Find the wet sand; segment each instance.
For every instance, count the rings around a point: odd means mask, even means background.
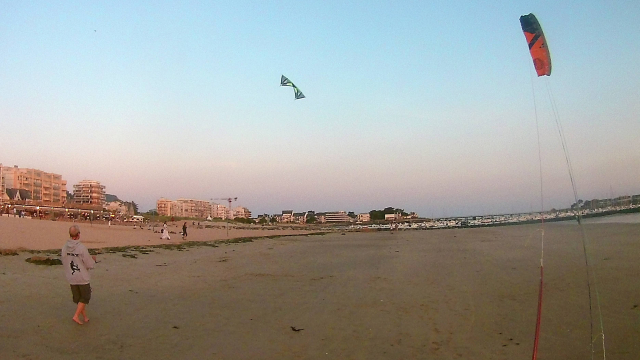
[[[80,327],[71,321],[75,307],[60,266],[38,266],[24,261],[31,253],[0,257],[0,359],[126,359],[515,359],[530,358],[533,344],[539,283],[540,225],[525,225],[476,229],[354,233],[288,237],[209,247],[188,248],[183,251],[159,249],[131,258],[118,253],[101,254],[92,276],[93,297],[87,309],[92,321]],[[545,224],[545,281],[539,359],[591,359],[589,299],[580,228],[574,223]],[[585,224],[602,311],[608,357],[614,359],[638,359],[640,355],[640,224]],[[57,228],[49,234],[61,246],[65,239],[64,232]],[[600,332],[594,293],[594,333]],[[5,223],[1,223],[0,243],[6,243]],[[91,233],[82,229],[83,241],[91,241]],[[597,338],[595,359],[603,358]],[[32,233],[31,227],[21,230],[25,236]]]

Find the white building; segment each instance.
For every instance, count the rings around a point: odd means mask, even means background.
[[[400,213],[397,213],[393,214],[385,214],[385,220],[388,221],[394,221],[402,219],[402,215]]]
[[[345,211],[340,211],[336,212],[329,212],[325,213],[325,221],[328,222],[351,222],[351,219]]]

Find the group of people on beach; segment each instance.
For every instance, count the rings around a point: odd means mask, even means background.
[[[162,228],[161,229],[161,239],[165,240],[169,240],[171,239],[169,234],[168,227],[166,221],[165,221]],[[185,221],[182,227],[182,239],[185,240],[187,236],[187,224]]]

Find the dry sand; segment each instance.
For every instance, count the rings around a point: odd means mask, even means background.
[[[92,322],[80,327],[70,320],[75,308],[60,266],[39,266],[25,262],[30,253],[0,257],[0,359],[490,359],[530,359],[536,318],[539,277],[540,240],[539,224],[476,229],[355,233],[287,237],[211,247],[188,248],[183,251],[158,249],[131,259],[119,253],[98,255],[100,262],[92,274],[93,299],[87,308]],[[539,359],[591,359],[590,313],[580,228],[574,223],[545,224],[545,284]],[[588,246],[596,273],[606,339],[607,356],[611,359],[640,359],[640,224],[585,224]],[[9,223],[0,221],[0,244],[17,244],[33,248],[61,247],[69,224],[31,220]],[[81,240],[94,247],[111,241],[83,226]],[[594,307],[594,334],[599,333],[599,316]],[[597,338],[595,359],[603,358]],[[106,230],[125,238],[126,230]]]
[[[89,248],[100,248],[139,245],[178,244],[182,242],[181,232],[183,222],[177,222],[168,223],[171,240],[161,240],[160,223],[155,224],[150,231],[147,225],[140,226],[126,225],[109,225],[103,221],[90,223],[86,222],[77,222],[81,229],[81,240]],[[0,249],[18,249],[41,250],[61,248],[64,243],[68,238],[68,229],[73,223],[65,221],[37,220],[29,218],[9,217],[0,215]],[[198,229],[192,225],[192,221],[188,221],[187,241],[206,241],[227,239],[226,223],[216,223],[215,227]],[[269,236],[280,235],[304,234],[310,232],[302,230],[264,230],[261,226],[256,226],[238,229],[231,225],[228,232],[230,238]]]

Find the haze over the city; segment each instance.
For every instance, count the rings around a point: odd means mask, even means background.
[[[361,212],[392,206],[430,217],[540,211],[540,175],[536,118],[539,125],[544,209],[567,207],[574,202],[566,162],[548,94],[556,104],[581,200],[640,193],[640,69],[640,33],[637,29],[640,2],[467,1],[343,2],[268,1],[146,2],[0,2],[0,163],[61,174],[70,187],[83,179],[98,180],[121,199],[135,201],[143,211],[154,208],[159,197],[204,199],[235,197],[254,214],[277,213],[284,209],[326,211],[343,210]],[[552,76],[537,78],[518,17],[534,12],[542,26],[552,55]],[[307,96],[295,101],[293,88],[279,86],[281,74],[287,76]]]

